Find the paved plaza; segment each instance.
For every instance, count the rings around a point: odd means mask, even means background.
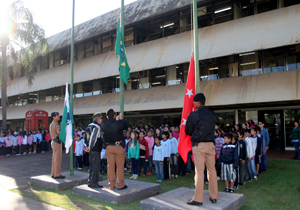
[[[52,152],[49,152],[41,154],[34,154],[22,156],[17,156],[0,158],[0,189],[4,189],[8,190],[20,187],[27,185],[30,177],[32,176],[36,176],[44,174],[51,173]],[[66,154],[63,150],[62,165],[62,170],[69,170],[69,154]]]
[[[17,209],[28,210],[26,209],[35,210],[64,210],[61,208],[57,207],[33,200],[33,199],[24,197],[15,193],[7,191],[16,188],[22,187],[27,185],[31,176],[35,176],[44,174],[51,173],[52,152],[48,152],[41,154],[34,154],[22,156],[16,156],[10,157],[0,158],[0,187],[1,207],[6,210],[12,210]],[[62,170],[69,170],[69,154],[63,153],[62,164]]]

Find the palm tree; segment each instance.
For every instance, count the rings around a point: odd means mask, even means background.
[[[2,129],[6,129],[6,125],[7,90],[7,54],[11,61],[9,64],[14,66],[14,71],[19,71],[22,67],[25,71],[25,74],[28,81],[29,85],[31,85],[34,78],[33,76],[36,64],[36,59],[38,55],[43,55],[49,51],[49,47],[47,41],[45,37],[45,33],[43,29],[33,21],[33,15],[29,9],[25,8],[23,2],[20,0],[16,0],[10,4],[7,10],[7,27],[5,31],[0,34],[0,40],[2,63],[1,95],[2,115]]]

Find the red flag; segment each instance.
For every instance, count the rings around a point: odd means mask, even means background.
[[[187,118],[190,113],[195,110],[195,107],[193,102],[193,98],[195,95],[195,77],[194,58],[194,54],[192,54],[189,68],[185,94],[183,108],[182,112],[182,116],[180,130],[180,135],[179,139],[178,150],[182,158],[185,163],[187,162],[188,152],[192,150],[192,145],[190,140],[190,136],[186,135],[185,130],[185,126]]]

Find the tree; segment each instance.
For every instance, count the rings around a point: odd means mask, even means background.
[[[45,31],[39,25],[34,22],[33,14],[29,9],[24,7],[24,3],[20,0],[16,0],[10,4],[7,10],[6,23],[7,27],[0,35],[1,57],[2,61],[1,70],[2,75],[1,80],[1,94],[2,116],[2,129],[7,129],[6,124],[7,116],[6,118],[7,96],[7,54],[11,62],[8,64],[14,66],[14,71],[20,71],[21,67],[25,70],[25,74],[28,81],[29,85],[31,85],[34,78],[34,72],[36,65],[36,59],[38,55],[45,54],[49,51],[49,47],[47,41],[45,37]]]

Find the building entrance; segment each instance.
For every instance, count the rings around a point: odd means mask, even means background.
[[[264,110],[262,111],[258,111],[258,117],[259,121],[261,120],[265,122],[265,128],[269,131],[270,141],[269,143],[270,149],[275,150],[285,150],[284,125],[283,112],[283,110],[272,110],[268,111]]]

